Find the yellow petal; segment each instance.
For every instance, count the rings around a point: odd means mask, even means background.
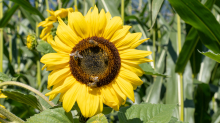
[[[115,42],[114,41],[115,46],[119,49],[126,49],[130,48],[131,44],[132,43],[138,41],[141,37],[142,33],[128,33],[124,38],[119,41]]]
[[[110,40],[112,42],[116,42],[120,39],[126,36],[129,31],[129,29],[132,27],[130,26],[123,26],[123,28],[118,30],[115,32]]]
[[[66,92],[64,96],[65,96],[63,99],[63,107],[66,112],[69,112],[72,108],[75,103],[76,100],[79,95],[79,92],[81,88],[81,83],[77,82],[75,82],[71,88]]]
[[[149,39],[150,38],[145,38],[147,39],[143,39],[138,41],[133,44],[132,44],[130,48],[134,48],[133,49],[140,45],[141,44],[145,41]]]
[[[68,24],[74,31],[75,32],[82,38],[88,38],[89,36],[87,27],[88,27],[84,17],[80,12],[72,12],[74,13],[69,13],[68,18],[69,18],[68,20]]]
[[[142,76],[144,73],[144,72],[141,68],[141,67],[137,65],[133,66],[135,65],[129,65],[122,62],[121,65],[123,68],[130,70],[137,74],[138,76]]]
[[[116,16],[117,17],[113,17],[107,24],[105,30],[103,34],[103,38],[108,39],[109,40],[115,32],[123,27],[122,25],[122,21],[121,18]]]
[[[106,16],[104,9],[102,9],[99,15],[99,19],[98,22],[99,20],[98,25],[98,29],[97,27],[98,31],[97,29],[96,34],[98,36],[102,36],[103,33],[105,29],[107,21]]]
[[[119,76],[118,76],[116,80],[117,83],[120,88],[127,97],[134,102],[135,102],[134,94],[133,89],[133,88],[132,84],[125,80]]]
[[[49,101],[51,101],[59,94],[53,94],[49,96]]]
[[[125,80],[129,82],[133,85],[137,85],[138,86],[144,83],[143,82],[134,72],[133,72],[122,67],[121,67],[119,75],[121,77]]]
[[[101,110],[103,105],[100,105],[100,93],[98,88],[96,89],[90,89],[87,85],[83,84],[82,83],[80,89],[79,93],[81,94],[78,95],[77,102],[83,116],[86,117],[91,117],[96,114],[101,112],[99,111]]]
[[[121,59],[121,62],[126,64],[134,66],[138,65],[142,63],[149,62],[150,62],[154,61],[146,58],[139,58],[141,59],[136,60],[138,59]]]
[[[70,68],[68,67],[65,68],[56,70],[54,70],[49,74],[48,79],[48,83],[47,87],[48,89],[52,86],[56,84],[65,80],[66,78],[67,77],[71,75]]]
[[[54,42],[53,37],[51,34],[49,37],[48,35],[47,41],[57,53],[59,53],[70,54],[70,53],[72,50],[72,48],[71,48],[67,45],[60,41],[60,39],[56,36],[55,35],[55,40]]]
[[[67,45],[71,46],[69,47],[74,47],[80,40],[81,42],[81,38],[78,37],[70,27],[65,24],[62,20],[63,19],[61,19],[58,17],[59,24],[57,30],[57,32],[56,33],[60,40]]]
[[[119,52],[121,59],[138,59],[143,58],[151,54],[153,52],[149,51],[147,51],[132,49],[126,49],[128,50],[119,51]]]
[[[98,8],[95,6],[91,14],[91,18],[90,22],[91,26],[90,24],[91,30],[90,34],[91,33],[93,33],[89,36],[97,36],[98,35],[97,32],[98,34],[99,20],[98,22],[99,17],[98,12]]]
[[[64,81],[63,84],[57,87],[51,91],[44,95],[48,96],[54,94],[63,93],[69,89],[76,81],[76,79],[71,75],[72,76],[68,76]],[[55,84],[55,86],[57,85],[59,84]]]

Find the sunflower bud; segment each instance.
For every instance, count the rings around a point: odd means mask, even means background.
[[[37,37],[33,34],[31,34],[27,36],[27,40],[26,44],[29,50],[31,50],[35,49],[35,48],[37,45]]]

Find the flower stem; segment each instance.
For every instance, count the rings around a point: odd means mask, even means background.
[[[3,28],[0,28],[0,72],[3,72]],[[0,0],[0,20],[3,16],[3,0]]]
[[[121,16],[123,24],[124,26],[124,0],[121,0]]]
[[[49,11],[49,5],[48,0],[45,0],[46,4],[47,11],[48,9]],[[49,12],[47,12],[47,17],[51,16],[50,15]]]
[[[14,121],[20,123],[24,123],[24,121],[18,117],[14,115],[14,114],[10,112],[6,109],[0,106],[0,114],[4,115],[6,117],[11,121]],[[2,122],[1,119],[0,121]],[[4,123],[4,120],[3,121]]]
[[[93,0],[93,6],[95,6],[95,0]]]
[[[0,122],[3,123],[12,123],[10,122],[5,120],[1,118],[0,117]]]
[[[40,54],[37,56],[39,56],[37,60],[37,82],[39,88],[41,84],[41,73],[40,60]],[[36,27],[35,28],[37,38],[39,36],[38,23],[37,21],[36,23]],[[35,6],[38,10],[38,3],[37,0],[35,5],[37,6]],[[48,2],[47,3],[48,5]]]
[[[178,101],[180,106],[179,109],[180,120],[183,121],[184,121],[184,104],[183,89],[183,80],[182,73],[179,73],[178,78]],[[181,51],[181,24],[179,15],[177,15],[177,29],[178,43],[177,42],[178,46],[178,56]]]
[[[25,88],[26,89],[33,92],[39,96],[43,99],[50,105],[53,107],[56,105],[52,102],[50,101],[49,100],[44,94],[43,94],[34,88],[25,84],[18,82],[12,81],[8,81],[6,82],[0,83],[0,88],[1,86],[10,85],[14,85]]]
[[[77,8],[77,0],[74,0],[74,3]]]
[[[20,51],[19,53],[20,49],[19,51],[20,47],[20,39],[19,32],[20,28],[19,30],[19,25],[17,25],[17,40],[16,38],[17,46],[18,53],[17,56],[17,66],[18,64],[17,69],[17,73],[20,73],[20,61],[21,63],[20,55]],[[19,22],[21,18],[21,13],[19,9],[18,11],[18,18]]]

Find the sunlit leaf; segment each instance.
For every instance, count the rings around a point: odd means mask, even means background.
[[[164,0],[153,0],[152,3],[152,23],[154,23],[150,26],[153,27],[155,22],[157,18],[157,16],[159,12],[159,11],[161,8],[162,4]]]
[[[12,78],[5,74],[1,72],[0,73],[0,82],[3,81],[1,82],[7,81],[11,81],[12,79]]]
[[[45,54],[50,53],[54,53],[57,51],[53,51],[55,50],[51,47],[51,45],[47,43],[42,41],[41,44],[40,42],[36,49],[40,52],[44,53]]]
[[[158,122],[165,123],[170,121],[173,113],[174,108],[175,108],[178,106],[174,104],[166,104],[168,105],[161,104],[157,104],[143,103],[138,105],[133,105],[129,107],[124,107],[120,109],[118,114],[120,123],[131,123],[135,122],[136,123],[140,123],[144,122],[144,123],[148,122],[150,123],[150,122],[154,123]]]
[[[86,123],[108,123],[108,122],[104,114],[100,113],[101,114],[98,114],[90,118]]]
[[[42,111],[43,109],[41,105],[35,96],[31,95],[24,94],[18,91],[10,89],[3,89],[2,92],[3,94],[7,96],[7,97],[11,99],[25,104],[28,105],[32,106],[34,108],[38,109]]]
[[[145,74],[149,75],[153,75],[166,77],[166,75],[161,74],[157,72],[152,68],[150,64],[147,63],[140,65],[144,67],[141,68],[144,70]]]
[[[211,51],[207,51],[209,52],[199,52],[202,54],[220,63],[220,54],[216,54]]]
[[[210,49],[214,52],[216,53],[220,52],[220,25],[217,21],[214,16],[208,8],[203,5],[197,0],[178,0],[180,1],[173,0],[169,0],[170,4],[172,5],[183,20],[187,23],[191,25],[196,29],[198,30],[198,33],[201,39],[201,40],[206,47]]]
[[[29,118],[28,120],[27,118],[27,123],[37,123],[41,122],[48,123],[73,123],[73,120],[71,112],[68,113],[66,112],[65,111],[62,107],[58,107],[60,108],[48,109],[46,110]]]

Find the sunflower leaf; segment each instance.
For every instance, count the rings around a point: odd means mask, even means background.
[[[0,73],[0,82],[3,81],[1,82],[7,81],[11,81],[12,79],[12,78],[1,72]]]
[[[59,108],[48,109],[44,111],[29,118],[26,123],[35,123],[39,122],[50,123],[73,123],[73,120],[71,112],[67,113],[65,111],[62,107],[57,107]]]
[[[170,121],[167,123],[189,123],[187,122],[178,121],[178,119],[177,118],[172,116]]]
[[[154,75],[159,76],[168,77],[166,75],[162,74],[161,74],[157,72],[152,68],[150,64],[146,63],[139,65],[144,67],[141,68],[144,70],[145,74],[150,75]]]
[[[104,114],[100,113],[101,114],[98,114],[90,118],[86,123],[108,123],[108,122]]]
[[[157,104],[144,103],[137,105],[133,105],[129,107],[124,107],[120,109],[118,114],[120,123],[128,123],[133,122],[137,123],[148,122],[164,122],[162,123],[169,122],[171,119],[171,117],[173,113],[173,110],[178,106],[174,104],[165,104],[167,105],[161,104]]]
[[[9,98],[18,102],[20,102],[31,106],[42,111],[43,109],[41,105],[35,96],[27,94],[24,94],[18,91],[11,89],[5,89],[1,91],[1,92]]]
[[[210,51],[206,52],[199,52],[202,54],[220,63],[220,54],[216,54],[212,52],[214,51]]]
[[[37,47],[36,49],[40,52],[45,54],[50,53],[56,53],[56,52],[52,47],[51,45],[43,41],[41,41]]]

